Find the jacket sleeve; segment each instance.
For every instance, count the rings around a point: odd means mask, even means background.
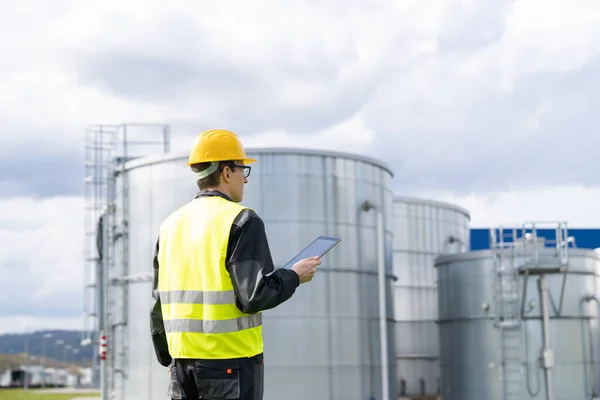
[[[272,259],[263,221],[253,210],[244,209],[236,219],[230,238],[228,259],[226,265],[232,279],[237,307],[244,313],[252,314],[273,308],[286,301],[293,295],[300,283],[298,275],[294,271],[286,269],[279,269],[274,272],[274,265]]]
[[[156,245],[153,260],[153,280],[152,295],[154,302],[150,314],[150,319],[151,337],[158,362],[163,366],[167,367],[171,364],[172,359],[169,353],[167,339],[163,319],[160,299],[158,287],[158,272],[159,268],[158,257],[158,239]]]

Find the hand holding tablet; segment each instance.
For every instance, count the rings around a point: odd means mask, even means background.
[[[310,257],[312,258],[303,259],[294,264],[291,269],[292,270],[297,273],[301,284],[308,282],[312,280],[316,272],[316,267],[321,264],[320,260],[316,257]]]
[[[316,272],[316,266],[321,264],[320,259],[330,250],[342,240],[342,239],[333,237],[320,236],[299,253],[291,260],[282,267],[286,269],[292,269],[299,275],[301,284],[310,281]]]

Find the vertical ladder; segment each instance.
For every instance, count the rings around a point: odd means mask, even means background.
[[[108,207],[111,203],[111,184],[112,168],[111,159],[115,136],[115,126],[105,125],[88,127],[85,132],[85,196],[84,293],[84,335],[82,339],[82,345],[94,345],[92,367],[94,383],[98,385],[100,378],[100,364],[98,356],[98,335],[101,328],[107,333],[108,317],[106,306],[106,288],[98,282],[106,278],[107,269],[111,266],[112,258],[105,252],[110,248],[105,233],[110,230],[104,217]],[[98,275],[101,269],[103,273],[102,278]],[[111,363],[110,356],[105,363]],[[101,226],[99,221],[103,219]]]
[[[496,326],[499,331],[501,342],[502,383],[504,400],[520,400],[523,390],[523,366],[524,358],[522,344],[521,302],[519,273],[516,263],[515,240],[517,236],[516,230],[506,231],[501,228],[491,230],[491,247],[494,261],[493,270],[493,290],[495,302],[496,318]]]
[[[125,375],[128,338],[126,326],[128,317],[127,310],[128,290],[126,281],[117,278],[129,275],[128,260],[128,196],[129,186],[124,173],[121,190],[123,198],[117,199],[115,182],[118,173],[123,171],[124,164],[131,159],[154,154],[166,153],[170,151],[170,133],[168,125],[158,124],[95,125],[86,128],[85,159],[85,257],[84,330],[86,335],[81,344],[98,344],[91,336],[98,333],[100,320],[105,323],[104,332],[108,339],[108,352],[105,364],[109,371],[102,386],[113,390],[115,395],[123,391]],[[98,222],[103,217],[102,247],[97,250]],[[104,286],[98,285],[97,272],[98,262],[102,266],[104,274]],[[118,303],[122,303],[123,311],[120,315],[116,313]],[[116,371],[121,371],[121,379],[117,384],[115,376]],[[94,352],[94,370],[98,369],[98,359]],[[115,241],[122,240],[117,253],[115,249]],[[99,298],[104,298],[103,306],[97,303]],[[139,146],[137,154],[132,146]],[[114,331],[117,327],[121,328],[118,334]],[[115,352],[117,344],[119,352]]]
[[[520,400],[523,392],[523,365],[524,361],[522,343],[522,325],[511,327],[500,327],[502,345],[501,349],[502,353],[503,384],[504,396],[504,400]]]
[[[512,239],[511,234],[507,235],[501,227],[497,236],[493,234],[491,239],[494,239],[491,246],[493,254],[494,266],[494,288],[493,288],[495,300],[497,317],[497,326],[501,328],[512,328],[520,326],[521,314],[520,305],[520,285],[519,272],[515,260],[516,256],[514,246],[514,241],[505,241],[505,239]],[[515,230],[511,233],[516,234]]]

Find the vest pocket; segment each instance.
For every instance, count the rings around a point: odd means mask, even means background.
[[[195,365],[196,384],[198,389],[198,393],[202,398],[214,400],[234,400],[240,398],[240,377],[239,368],[212,368],[201,365]]]

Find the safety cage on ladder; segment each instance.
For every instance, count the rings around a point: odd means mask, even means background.
[[[98,350],[94,353],[93,373],[95,384],[100,384],[103,399],[107,399],[109,392],[115,395],[119,392],[116,376],[126,380],[127,360],[125,354],[128,341],[127,328],[127,313],[128,283],[137,281],[139,277],[130,277],[128,265],[128,184],[124,165],[129,160],[153,154],[168,153],[170,149],[170,130],[168,125],[147,123],[133,123],[116,125],[94,125],[85,129],[85,240],[84,333],[82,345],[99,345],[100,336],[106,338],[105,355],[100,359]],[[117,178],[120,174],[122,178],[117,186]]]

